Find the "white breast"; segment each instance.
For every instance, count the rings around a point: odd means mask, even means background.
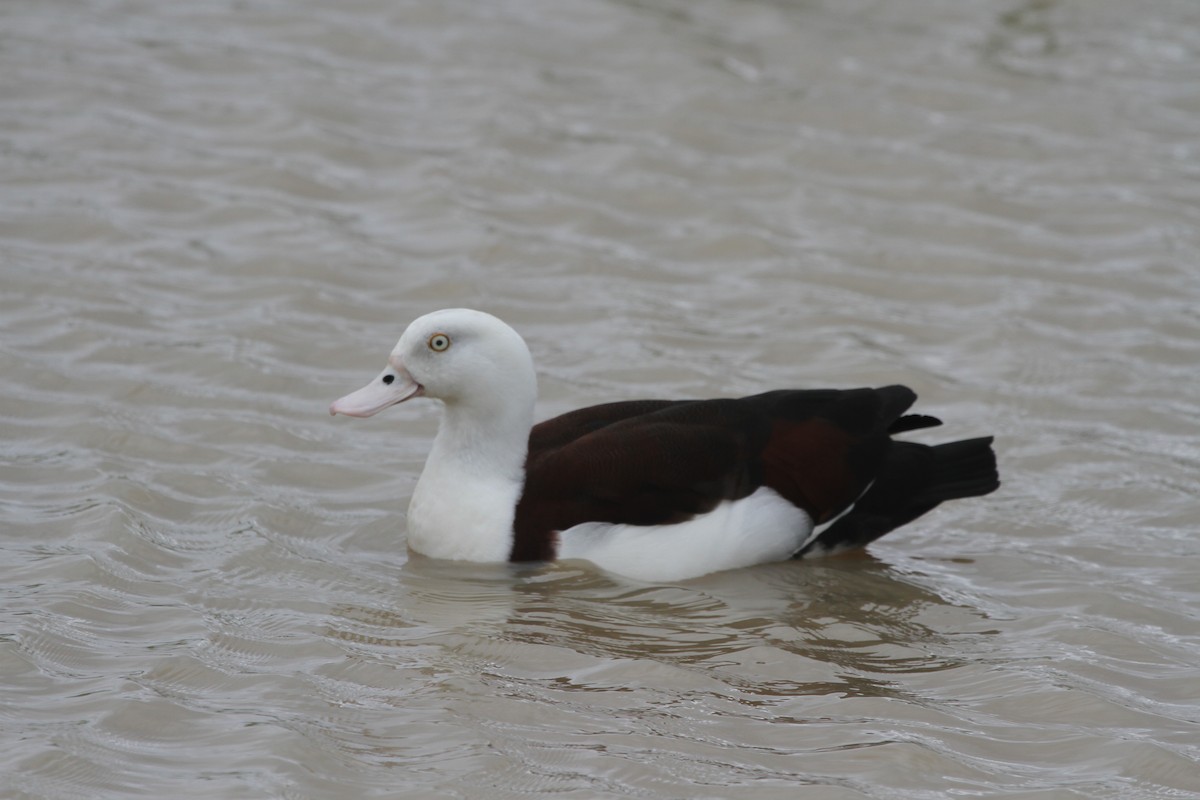
[[[707,514],[679,524],[640,526],[593,522],[578,525],[560,533],[559,559],[585,559],[609,571],[640,580],[651,581],[683,580],[712,572],[783,560],[795,553],[808,539],[813,529],[813,519],[772,490],[764,487],[744,499],[722,504]]]
[[[450,481],[444,480],[436,462],[427,466],[420,479],[410,502],[407,521],[408,544],[413,550],[433,558],[482,562],[503,562],[508,560],[512,545],[512,527],[516,504],[520,491],[520,484],[508,479],[471,476],[458,473]]]

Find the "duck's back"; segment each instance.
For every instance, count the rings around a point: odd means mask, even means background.
[[[513,560],[541,560],[554,557],[558,535],[569,536],[572,528],[588,523],[652,526],[682,524],[766,488],[785,499],[818,526],[837,517],[883,477],[889,482],[903,478],[924,509],[939,494],[894,472],[934,467],[935,449],[925,445],[892,441],[891,434],[941,424],[933,417],[904,414],[916,397],[907,387],[891,386],[877,389],[825,390],[780,390],[739,399],[626,401],[584,408],[541,423],[531,430],[524,491],[515,514]],[[994,457],[990,464],[975,465],[969,489],[978,495],[995,487]],[[991,455],[985,443],[969,447],[974,454],[982,447]]]

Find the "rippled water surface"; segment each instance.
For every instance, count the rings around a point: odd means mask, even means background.
[[[0,675],[0,795],[15,798],[645,797],[650,798],[1179,798],[1200,796],[1200,9],[1193,0],[916,0],[904,3],[699,0],[280,1],[10,0],[0,5]],[[375,374],[407,321],[435,307],[479,306],[505,317],[527,337],[541,370],[541,417],[612,398],[741,395],[784,386],[911,384],[946,425],[930,439],[996,434],[1004,487],[991,497],[948,505],[848,560],[760,567],[675,585],[641,585],[571,565],[528,570],[440,563],[405,554],[403,513],[437,421],[433,405],[414,403],[367,422],[329,418],[327,403]]]

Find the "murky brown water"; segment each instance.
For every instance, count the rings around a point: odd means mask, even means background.
[[[819,2],[512,0],[506,2],[11,0],[0,5],[0,590],[0,796],[18,798],[650,797],[655,798],[1180,798],[1200,795],[1200,5],[1190,0]],[[542,368],[542,416],[613,398],[745,394],[776,387],[909,382],[952,437],[997,433],[1004,489],[984,500],[951,504],[849,561],[768,566],[669,586],[644,586],[569,567],[529,571],[430,562],[404,553],[403,512],[434,428],[434,408],[410,406],[366,423],[329,418],[326,404],[374,373],[408,320],[437,306],[482,306],[525,333]]]

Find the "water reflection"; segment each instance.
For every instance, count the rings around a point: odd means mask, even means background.
[[[546,675],[532,663],[532,672],[561,686],[589,687],[588,675],[601,662],[649,661],[713,675],[746,697],[800,695],[897,696],[900,691],[889,676],[951,669],[963,663],[938,629],[923,621],[944,612],[978,617],[868,555],[820,564],[785,563],[719,574],[679,585],[647,586],[566,563],[537,570],[446,564],[413,557],[402,569],[403,578],[384,606],[340,605],[331,613],[329,635],[357,657],[405,660],[408,646],[479,647],[486,662],[488,653],[522,652],[520,645],[535,645],[587,657],[584,674]]]

